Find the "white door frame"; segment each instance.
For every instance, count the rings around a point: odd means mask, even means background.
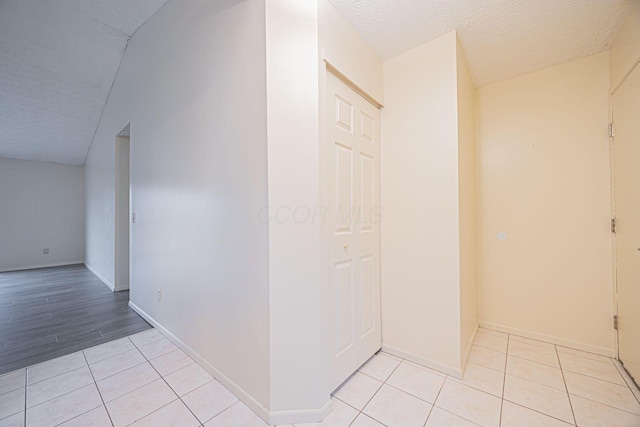
[[[115,153],[114,170],[115,174],[114,191],[115,202],[114,206],[115,228],[114,236],[115,238],[114,246],[115,252],[114,261],[114,291],[120,291],[129,289],[130,283],[130,177],[130,147],[129,124],[115,137]]]

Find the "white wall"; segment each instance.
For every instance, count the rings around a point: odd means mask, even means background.
[[[104,277],[114,280],[114,137],[129,121],[131,125],[132,210],[137,213],[137,223],[132,225],[131,302],[193,351],[204,365],[234,389],[255,411],[269,407],[269,225],[259,218],[261,208],[268,204],[265,27],[265,3],[260,0],[233,1],[171,0],[134,35],[125,54],[86,163],[87,233],[87,262]],[[156,289],[162,289],[162,302],[156,301]]]
[[[383,94],[382,61],[376,53],[327,0],[319,0],[319,32],[320,52],[331,64],[368,95],[379,102],[382,102]],[[321,89],[327,86],[321,84]]]
[[[480,197],[480,262],[481,319],[486,325],[507,331],[612,356],[614,352],[612,261],[612,244],[609,224],[611,213],[609,142],[607,134],[609,96],[608,54],[606,52],[480,88],[478,94],[478,114]],[[499,232],[508,234],[503,242],[497,238]]]
[[[383,348],[443,371],[460,376],[460,252],[459,207],[456,36],[453,32],[384,62],[384,93],[385,107],[382,111],[381,188],[382,218],[381,233]]]
[[[83,167],[49,163],[0,158],[0,271],[79,263],[83,263],[84,209],[84,190]],[[45,248],[49,249],[49,255],[42,254]]]
[[[459,222],[460,268],[460,327],[461,365],[464,369],[479,322],[478,311],[477,225],[476,144],[476,119],[475,90],[460,43],[458,42],[456,47],[458,126]]]
[[[272,0],[266,2],[267,102],[268,143],[269,235],[270,351],[270,409],[275,423],[291,423],[290,415],[293,411],[306,412],[308,422],[320,420],[330,409],[330,392],[327,388],[328,357],[326,353],[328,326],[326,300],[323,296],[320,281],[320,222],[313,215],[320,200],[319,185],[318,16],[318,1]],[[298,422],[306,420],[297,416]]]

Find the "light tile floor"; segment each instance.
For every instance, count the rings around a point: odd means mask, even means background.
[[[333,427],[492,426],[585,426],[640,427],[640,394],[617,361],[601,356],[485,329],[479,329],[463,381],[384,353],[376,354],[333,394],[333,411],[324,422],[295,425],[299,427],[329,426]],[[0,376],[0,427],[77,426],[81,427],[94,426],[265,427],[265,423],[190,358],[154,329]]]

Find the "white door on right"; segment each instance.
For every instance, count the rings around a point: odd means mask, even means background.
[[[612,104],[614,128],[614,195],[617,225],[616,242],[616,257],[618,316],[618,335],[619,358],[636,382],[640,382],[640,66],[638,66],[612,96]]]
[[[354,372],[381,347],[380,300],[380,264],[379,143],[380,111],[333,74],[328,73],[328,98],[327,96],[329,172],[329,218],[331,234],[330,238],[332,341],[333,369],[332,384],[335,389]]]

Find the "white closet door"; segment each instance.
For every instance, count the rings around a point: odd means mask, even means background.
[[[380,219],[381,215],[379,203],[379,141],[380,111],[332,74],[328,74],[328,111],[329,177],[329,200],[332,325],[333,384],[336,388],[365,361],[381,348],[380,304]]]

